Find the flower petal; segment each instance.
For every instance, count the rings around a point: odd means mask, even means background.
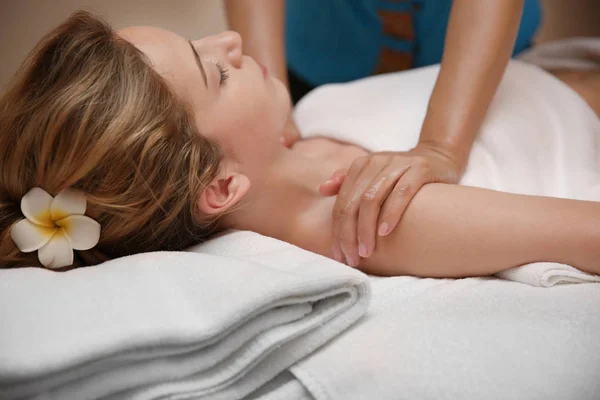
[[[86,208],[86,199],[84,194],[80,191],[75,189],[68,188],[61,191],[53,200],[50,207],[52,219],[53,221],[57,221],[74,214],[79,215],[85,214]]]
[[[51,269],[55,269],[72,265],[73,263],[73,251],[70,242],[63,228],[57,230],[57,231],[47,244],[38,250],[38,259],[44,266]]]
[[[56,224],[64,229],[73,249],[78,250],[88,250],[94,247],[99,241],[101,228],[100,224],[91,218],[83,215],[72,215],[56,222]]]
[[[50,228],[38,225],[31,222],[27,219],[23,219],[15,224],[12,228],[10,234],[17,247],[20,251],[25,253],[34,251],[39,249],[48,243],[58,229],[56,228]]]
[[[34,187],[24,195],[21,201],[21,210],[25,217],[32,222],[39,225],[53,228],[54,224],[51,219],[50,208],[53,199],[52,196],[42,189],[38,187]]]

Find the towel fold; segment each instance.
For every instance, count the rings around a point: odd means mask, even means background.
[[[361,400],[434,399],[438,400],[475,399],[497,400],[528,399],[560,400],[564,399],[597,400],[600,386],[597,372],[600,366],[600,342],[596,333],[600,331],[600,284],[562,285],[545,289],[494,278],[432,279],[409,277],[371,277],[371,303],[365,316],[330,342],[296,364],[250,396],[248,400]],[[212,240],[193,249],[215,255],[226,255],[254,261],[283,257],[290,260],[305,256],[306,251],[252,232],[236,232]]]
[[[294,260],[283,259],[275,254],[268,260],[255,261],[204,254],[162,252],[142,254],[110,261],[100,266],[59,273],[33,268],[0,271],[0,399],[38,398],[62,400],[187,398],[234,399],[242,398],[340,333],[366,312],[369,299],[369,286],[363,274],[306,251]]]
[[[540,262],[530,264],[526,266],[517,267],[506,270],[496,274],[500,278],[528,284],[533,286],[544,287],[551,287],[560,284],[589,283],[600,282],[600,276],[586,273],[571,266],[565,264],[555,263]]]
[[[508,67],[472,149],[468,165],[460,184],[514,193],[600,201],[600,121],[593,111],[581,97],[562,82],[543,70],[520,61],[512,61]],[[407,151],[417,144],[429,99],[439,71],[438,65],[405,72],[376,76],[346,84],[327,85],[316,89],[303,98],[295,109],[296,122],[305,137],[326,136],[345,142],[353,143],[372,151]],[[565,265],[553,263],[540,263],[523,266],[502,272],[499,277],[532,285],[545,287],[563,283],[600,282],[600,278]]]
[[[600,342],[597,337],[600,330],[600,284],[560,285],[546,289],[490,278],[444,279],[423,279],[408,277],[392,277],[372,280],[372,302],[368,315],[330,343],[292,367],[291,371],[316,400],[371,400],[424,399],[449,400],[463,399],[508,400],[538,399],[551,400],[599,400]]]

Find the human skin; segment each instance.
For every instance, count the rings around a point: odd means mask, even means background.
[[[418,143],[413,149],[395,154],[379,169],[373,159],[366,164],[375,168],[365,168],[361,165],[352,165],[352,172],[361,167],[361,172],[345,176],[334,207],[332,251],[337,258],[355,266],[360,258],[370,257],[376,247],[376,237],[390,234],[401,219],[407,206],[422,187],[429,183],[458,183],[466,167],[471,148],[507,65],[514,46],[525,0],[453,0],[439,74],[431,96]],[[249,44],[245,53],[268,65],[282,81],[287,82],[284,40],[285,0],[225,0],[226,12],[230,27],[239,32]],[[364,188],[356,181],[367,179],[375,185],[382,181],[395,183],[382,206],[376,214],[365,210],[349,213],[345,211],[354,198],[369,194],[372,186]],[[380,155],[373,153],[367,157],[381,159]],[[366,218],[357,218],[358,215],[370,215]],[[324,188],[324,194],[332,190]]]
[[[325,139],[301,141],[291,149],[281,146],[279,136],[289,114],[290,105],[284,85],[274,77],[265,73],[253,59],[242,55],[240,36],[231,32],[191,42],[199,56],[198,61],[188,42],[174,33],[155,28],[127,28],[119,33],[146,53],[152,65],[172,87],[176,95],[191,106],[199,131],[222,145],[225,155],[218,175],[206,188],[197,200],[198,208],[207,215],[221,215],[223,227],[254,231],[332,258],[332,211],[335,197],[323,197],[317,187],[334,172],[369,154],[357,147]],[[460,277],[486,275],[534,261],[550,261],[569,264],[588,272],[600,274],[600,203],[503,193],[484,189],[442,184],[430,184],[418,192],[396,229],[389,236],[379,237],[372,257],[360,261],[358,268],[375,275],[408,275],[438,277]],[[220,69],[227,69],[228,78],[223,83]]]
[[[242,35],[246,44],[244,52],[265,66],[277,78],[289,88],[287,72],[287,65],[285,59],[285,39],[284,35],[285,27],[285,5],[284,0],[225,0],[224,5],[229,26]],[[301,137],[291,113],[279,139],[286,147],[290,147]]]

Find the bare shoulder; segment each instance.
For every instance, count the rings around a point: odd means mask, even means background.
[[[340,142],[330,138],[324,137],[315,137],[311,138],[303,139],[295,143],[291,151],[296,151],[307,157],[314,158],[338,159],[342,162],[344,161],[349,162],[368,153],[369,152],[358,146],[347,143]]]

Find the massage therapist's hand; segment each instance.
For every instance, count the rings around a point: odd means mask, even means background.
[[[377,235],[385,236],[391,233],[397,225],[410,201],[423,185],[430,183],[458,183],[461,173],[458,163],[454,162],[449,155],[433,147],[420,145],[408,152],[387,152],[373,153],[355,160],[348,171],[338,171],[328,180],[319,187],[320,192],[327,196],[338,195],[333,209],[333,241],[332,250],[334,258],[351,266],[358,266],[360,258],[368,258],[375,249]]]

